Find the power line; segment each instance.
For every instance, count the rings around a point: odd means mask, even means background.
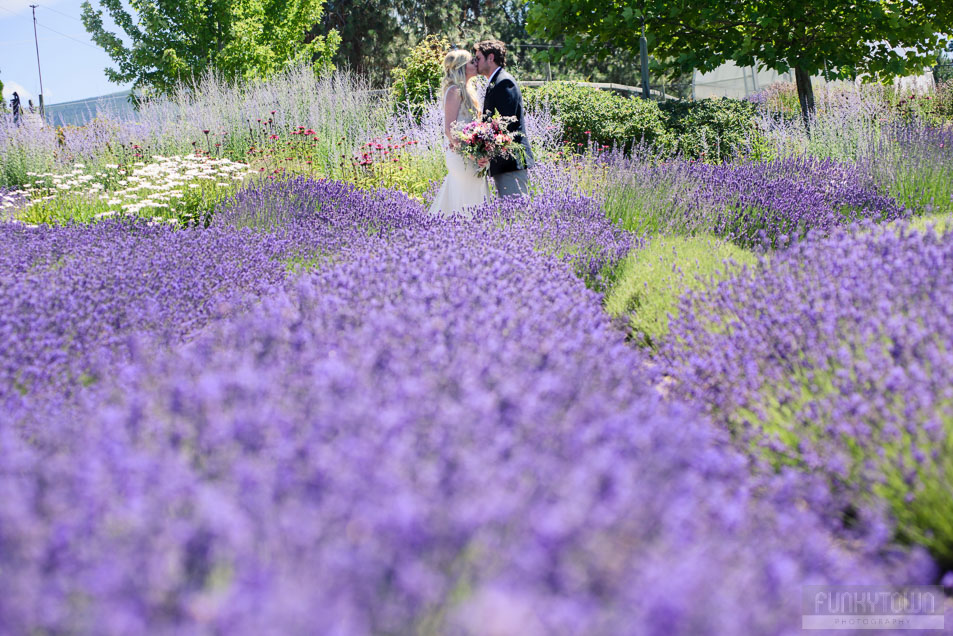
[[[39,24],[39,26],[52,32],[81,44],[88,46],[91,48],[97,49],[99,48],[87,42],[78,39],[69,35],[62,33],[43,24]]]
[[[93,45],[88,42],[81,40],[69,35],[58,31],[43,24],[36,23],[38,26],[54,33],[58,35],[98,50],[98,47]],[[19,14],[5,7],[0,6],[1,9],[15,16],[19,16]],[[43,8],[50,8],[48,7],[40,7]]]
[[[41,6],[41,8],[54,12],[79,22],[82,22],[82,20],[74,16],[58,10],[52,7],[48,6]]]

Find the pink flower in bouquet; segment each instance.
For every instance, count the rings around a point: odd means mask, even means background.
[[[516,117],[503,117],[496,115],[487,120],[470,122],[462,126],[454,124],[453,129],[454,145],[457,152],[479,163],[482,160],[491,160],[499,158],[515,158],[523,155],[523,147],[517,143],[514,134],[508,131],[508,127],[516,121]],[[485,168],[480,171],[485,172]]]

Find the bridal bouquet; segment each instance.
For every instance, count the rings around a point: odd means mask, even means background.
[[[489,119],[471,122],[463,125],[452,124],[453,139],[459,143],[456,147],[457,152],[476,161],[483,159],[491,160],[499,158],[519,158],[525,156],[525,150],[516,138],[523,133],[508,131],[508,125],[518,120],[516,117],[504,117],[497,114]],[[487,168],[483,168],[477,173],[481,176],[486,176]]]

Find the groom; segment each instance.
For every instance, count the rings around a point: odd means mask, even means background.
[[[528,194],[528,176],[527,169],[535,164],[526,132],[522,96],[514,78],[504,69],[506,52],[504,43],[497,40],[486,40],[474,45],[474,55],[477,65],[477,72],[486,76],[489,80],[484,99],[483,114],[486,119],[496,112],[505,117],[516,117],[516,121],[508,126],[509,133],[518,133],[517,138],[525,150],[525,162],[519,158],[496,158],[489,161],[489,172],[501,197]],[[485,167],[488,160],[481,160],[480,167]]]

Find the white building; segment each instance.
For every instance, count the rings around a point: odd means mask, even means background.
[[[713,71],[705,73],[694,71],[692,81],[692,94],[694,99],[703,99],[709,97],[728,97],[742,99],[767,87],[775,82],[795,82],[793,69],[783,74],[769,69],[759,70],[753,67],[739,67],[733,62],[727,62]],[[894,84],[904,91],[926,92],[933,86],[932,71],[928,69],[921,75],[894,79]],[[819,76],[814,76],[811,83],[815,89],[826,84],[826,80]]]

